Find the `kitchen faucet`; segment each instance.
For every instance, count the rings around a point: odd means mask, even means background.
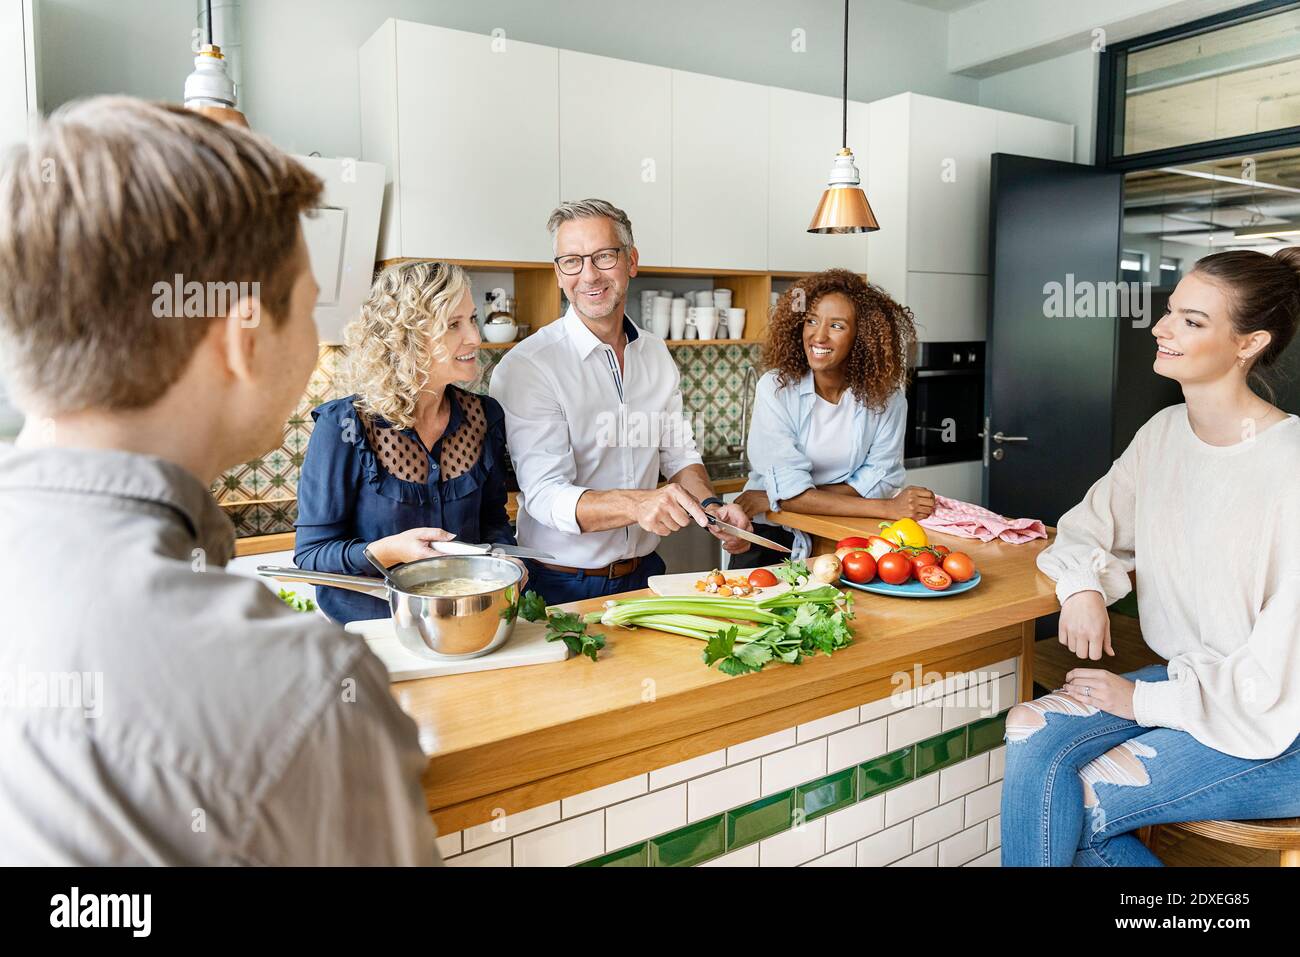
[[[747,454],[747,431],[749,424],[751,399],[756,389],[757,373],[754,365],[747,365],[742,382],[741,411],[737,444],[728,447],[731,453],[739,456],[735,463],[741,466],[746,474],[750,465]]]

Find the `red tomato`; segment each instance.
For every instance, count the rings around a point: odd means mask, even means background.
[[[869,547],[870,543],[869,538],[852,536],[839,540],[836,544],[837,551],[842,548],[851,546],[865,548]]]
[[[953,579],[941,567],[931,565],[922,568],[918,575],[920,582],[931,590],[942,591],[951,586]]]
[[[880,557],[877,563],[877,571],[881,579],[888,584],[900,585],[908,581],[911,576],[912,566],[906,555],[896,552],[892,552]]]
[[[970,580],[974,576],[976,569],[973,561],[968,554],[960,552],[953,552],[945,557],[942,564],[942,569],[956,581],[963,582]]]
[[[939,565],[939,559],[931,552],[927,551],[923,551],[909,556],[914,574],[919,579],[921,570],[925,567]]]
[[[950,553],[950,549],[944,545],[933,545],[932,547],[939,556],[946,556]]]
[[[770,587],[778,584],[778,580],[774,574],[769,570],[765,568],[759,568],[752,571],[749,575],[747,580],[750,585],[754,587]]]
[[[837,558],[842,562],[845,557],[850,554],[861,551],[867,551],[863,546],[846,546],[837,549],[835,553]]]
[[[864,584],[871,581],[876,575],[877,569],[877,562],[868,551],[853,551],[844,557],[842,564],[842,573],[849,581],[859,584]]]

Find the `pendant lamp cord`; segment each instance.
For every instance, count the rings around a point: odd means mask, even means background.
[[[207,37],[207,42],[210,47],[213,43],[213,32],[212,13],[211,0],[206,0]],[[847,15],[847,1],[846,3],[846,17]],[[847,56],[847,47],[846,54]]]
[[[842,120],[842,148],[847,149],[847,89],[849,26],[849,0],[845,0],[844,7],[843,71]]]

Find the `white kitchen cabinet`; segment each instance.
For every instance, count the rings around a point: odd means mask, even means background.
[[[977,460],[908,469],[906,475],[906,484],[932,489],[937,494],[960,501],[982,505],[982,462]]]
[[[768,260],[769,87],[683,71],[673,71],[673,133],[672,266],[766,271]]]
[[[861,273],[867,272],[867,235],[811,235],[807,230],[842,142],[842,103],[841,99],[774,87],[770,89],[769,143],[768,270],[776,272],[817,271],[837,266]],[[848,144],[864,177],[868,150],[868,104],[850,101],[848,113]],[[870,202],[870,186],[863,182]]]
[[[37,81],[39,74],[37,59],[36,5],[34,0],[0,0],[0,151],[26,139],[29,120],[38,114]]]
[[[380,250],[381,258],[403,256],[510,261],[547,261],[552,255],[544,221],[559,199],[559,72],[558,49],[497,37],[390,19],[360,49],[362,158],[384,164],[390,176]]]
[[[946,273],[908,272],[906,287],[907,304],[913,311],[918,331],[918,340],[924,342],[957,342],[980,341],[986,339],[987,323],[987,277],[983,275]]]
[[[951,101],[907,94],[912,101],[910,130],[908,196],[908,267],[911,272],[987,273],[988,200],[990,157],[996,150],[996,115],[993,110]]]
[[[1072,156],[1073,126],[963,103],[905,93],[869,104],[868,193],[882,229],[868,240],[871,279],[915,312],[920,341],[965,341],[985,339],[987,323],[987,252],[991,155],[997,151],[1065,160]]]
[[[672,263],[672,211],[673,179],[672,132],[672,71],[666,68],[566,50],[559,50],[559,170],[561,199],[566,201],[595,197],[605,199],[629,213],[642,265],[668,266]]]

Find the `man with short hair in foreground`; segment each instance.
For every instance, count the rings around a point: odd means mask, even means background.
[[[263,583],[223,571],[233,551],[234,531],[208,490],[223,470],[274,449],[315,364],[318,346],[312,315],[317,293],[299,220],[320,198],[321,181],[265,140],[178,108],[107,96],[64,106],[0,163],[0,356],[8,383],[27,418],[16,448],[0,448],[0,569],[5,617],[0,639],[0,864],[433,864],[439,860],[419,778],[425,763],[413,724],[391,697],[386,670],[361,641],[320,617],[290,611]]]

